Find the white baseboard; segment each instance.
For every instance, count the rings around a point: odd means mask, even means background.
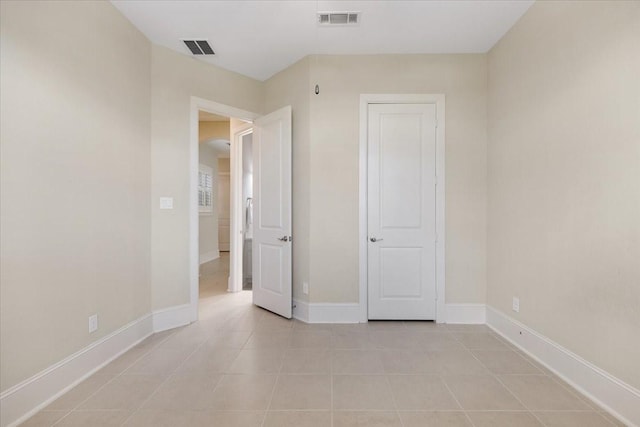
[[[309,303],[308,313],[309,317],[309,323],[360,323],[360,305],[357,303]]]
[[[178,327],[187,325],[197,319],[197,314],[195,311],[195,307],[189,304],[184,304],[182,305],[174,306],[159,310],[153,311],[153,332],[160,332]]]
[[[189,324],[196,319],[195,307],[186,304],[155,311],[140,318],[126,325],[28,379],[14,386],[0,394],[0,427],[10,427],[17,426],[107,364],[153,333],[162,331]]]
[[[295,307],[293,311],[293,317],[299,320],[309,323],[360,323],[360,307],[358,303],[308,303],[298,300],[294,300]]]
[[[292,314],[293,318],[304,322],[309,324],[309,304],[306,302],[294,299],[293,302],[293,307]]]
[[[446,304],[446,323],[453,324],[486,324],[486,304]]]
[[[17,426],[107,364],[153,333],[152,315],[148,314],[115,331],[30,378],[14,386],[0,394],[0,426],[5,427]]]
[[[492,307],[487,306],[487,323],[489,327],[560,377],[575,388],[608,411],[626,425],[631,427],[640,425],[640,391],[618,379],[551,340]]]
[[[360,307],[358,303],[309,303],[298,300],[294,300],[293,318],[309,323],[359,323],[361,319]],[[486,321],[486,306],[483,304],[446,304],[446,323],[461,324],[484,324]]]
[[[200,254],[199,259],[199,263],[200,265],[214,260],[219,258],[220,256],[219,251],[215,250],[217,251],[212,251]]]

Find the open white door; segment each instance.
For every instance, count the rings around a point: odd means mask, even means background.
[[[287,106],[254,121],[253,160],[254,193],[253,202],[254,209],[253,252],[253,303],[287,318],[292,317],[292,285],[291,184],[291,107]]]

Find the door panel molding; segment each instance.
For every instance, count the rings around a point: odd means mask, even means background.
[[[368,322],[368,175],[368,112],[370,104],[434,104],[436,109],[436,140],[435,163],[436,187],[435,191],[436,203],[435,209],[436,227],[435,263],[436,293],[436,323],[446,323],[445,296],[445,94],[361,94],[360,99],[359,169],[359,296],[360,322]]]

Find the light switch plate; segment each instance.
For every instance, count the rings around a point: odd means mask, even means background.
[[[160,209],[173,209],[173,197],[160,197]]]

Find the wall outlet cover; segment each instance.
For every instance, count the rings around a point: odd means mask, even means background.
[[[512,308],[514,312],[519,312],[519,298],[515,297],[513,297]]]
[[[96,314],[89,317],[89,333],[95,332],[98,328],[98,315]]]

